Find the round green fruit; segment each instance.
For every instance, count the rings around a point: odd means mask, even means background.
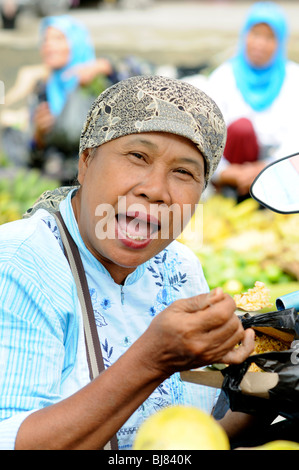
[[[164,408],[148,418],[141,426],[137,433],[134,445],[134,450],[229,450],[230,448],[228,437],[223,429],[212,416],[194,407],[179,405],[165,408]]]
[[[253,448],[256,450],[299,450],[299,443],[293,442],[294,441],[282,440],[275,440],[277,441],[272,441],[264,444],[260,446]]]

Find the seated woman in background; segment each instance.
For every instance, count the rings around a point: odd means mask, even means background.
[[[76,174],[78,151],[78,146],[80,131],[89,109],[96,96],[111,84],[110,78],[113,73],[113,69],[109,60],[104,58],[96,58],[94,47],[87,29],[69,15],[62,15],[44,18],[41,24],[41,42],[40,49],[42,60],[42,65],[25,67],[19,72],[15,85],[8,93],[6,99],[6,105],[10,106],[20,100],[29,96],[30,119],[31,123],[27,138],[29,150],[29,165],[41,168],[47,175],[55,177],[63,182],[72,181]],[[9,153],[11,133],[9,129],[4,135],[4,147]],[[12,155],[12,162],[17,157]]]
[[[288,31],[287,21],[281,7],[271,2],[258,2],[251,7],[240,37],[238,52],[235,56],[218,67],[209,78],[209,93],[215,100],[223,113],[228,129],[228,138],[224,153],[224,159],[217,172],[215,182],[222,187],[232,188],[239,200],[246,196],[253,180],[268,161],[276,157],[278,149],[283,145],[294,117],[292,113],[294,102],[299,103],[299,92],[298,88],[299,72],[299,65],[287,59],[286,50]]]
[[[94,49],[87,31],[83,26],[68,16],[48,17],[42,23],[42,41],[41,52],[44,64],[48,67],[48,76],[46,81],[39,82],[36,89],[35,100],[33,107],[33,165],[46,166],[46,173],[53,173],[62,180],[72,180],[76,173],[78,141],[78,132],[81,128],[89,108],[96,95],[109,85],[98,85],[97,93],[80,93],[80,87],[86,87],[92,83],[97,76],[107,76],[112,73],[112,68],[107,59],[96,59]]]

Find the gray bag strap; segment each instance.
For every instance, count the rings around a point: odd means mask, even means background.
[[[101,351],[101,347],[96,326],[93,309],[85,272],[78,248],[67,228],[59,211],[53,214],[56,220],[60,233],[65,252],[66,257],[68,261],[76,284],[78,295],[82,310],[84,330],[88,364],[90,373],[90,379],[92,380],[105,370],[103,359]],[[114,435],[112,439],[105,445],[104,450],[117,450],[118,448],[116,435]]]

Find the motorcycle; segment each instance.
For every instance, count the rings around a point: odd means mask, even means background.
[[[282,214],[288,214],[299,213],[299,152],[285,157],[272,163],[263,169],[255,179],[252,184],[250,190],[251,197],[263,206],[275,212]],[[285,295],[280,298],[276,299],[276,306],[278,310],[290,308],[294,308],[299,312],[299,290]]]
[[[250,193],[253,198],[265,207],[282,214],[297,213],[299,212],[299,152],[280,159],[270,164],[263,169],[255,179],[251,186]]]

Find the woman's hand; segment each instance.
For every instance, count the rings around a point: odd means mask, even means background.
[[[248,194],[252,183],[257,176],[262,170],[265,166],[265,162],[261,162],[257,162],[249,163],[247,162],[242,165],[240,170],[238,179],[237,180],[237,188],[238,192],[240,195],[244,195]]]
[[[69,78],[73,76],[77,76],[78,81],[81,86],[87,86],[99,75],[109,76],[112,72],[112,67],[108,59],[100,58],[91,62],[76,66],[70,69],[65,73],[65,77]]]
[[[256,177],[262,170],[265,166],[265,163],[259,161],[257,162],[246,162],[242,164],[231,164],[222,172],[219,180],[221,185],[227,184],[232,186],[236,188],[239,195],[244,195],[248,194],[250,189],[251,185]]]
[[[245,331],[235,312],[235,303],[229,295],[223,293],[222,289],[218,288],[209,293],[186,299],[179,300],[156,316],[148,329],[140,339],[148,350],[152,349],[148,356],[147,366],[163,371],[166,377],[176,371],[199,367],[214,363],[240,363],[254,350],[254,332],[250,329]],[[239,348],[234,347],[240,343]]]
[[[44,147],[44,140],[46,135],[50,133],[53,128],[55,121],[55,117],[51,113],[47,102],[43,102],[38,105],[34,117],[35,133],[34,137],[35,137],[36,144],[40,147]]]

